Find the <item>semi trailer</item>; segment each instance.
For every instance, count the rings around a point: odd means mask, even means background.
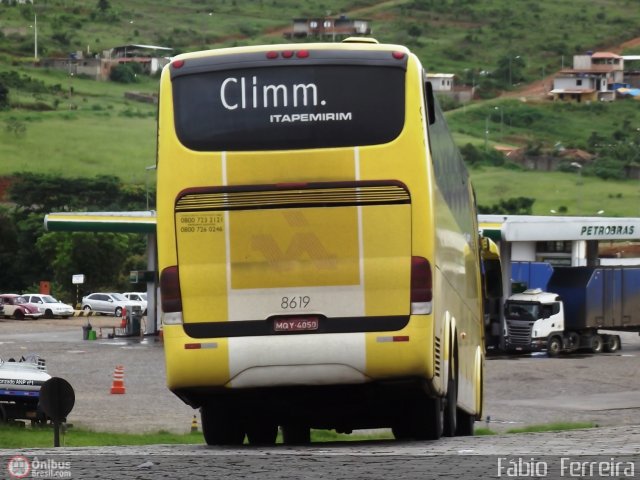
[[[548,291],[531,289],[510,296],[505,303],[506,345],[508,350],[540,351],[545,349],[550,357],[564,352],[573,352],[586,349],[594,353],[615,351],[621,348],[620,336],[615,331],[640,331],[640,267],[556,267],[548,283]]]

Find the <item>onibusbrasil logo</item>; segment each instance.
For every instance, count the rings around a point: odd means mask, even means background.
[[[67,461],[58,461],[51,459],[40,459],[35,456],[32,460],[22,455],[17,455],[9,459],[7,466],[7,470],[11,478],[21,479],[22,478],[71,478],[71,462]]]
[[[28,476],[31,471],[31,465],[29,461],[25,456],[17,455],[8,460],[7,468],[9,475],[13,478],[24,478]]]

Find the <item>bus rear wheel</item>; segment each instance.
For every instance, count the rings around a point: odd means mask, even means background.
[[[258,422],[247,426],[247,438],[250,445],[275,445],[278,431],[277,424],[273,423]]]
[[[283,443],[289,445],[300,445],[309,444],[311,440],[310,435],[310,428],[305,425],[297,423],[291,423],[282,425]]]
[[[443,399],[439,397],[431,398],[421,394],[420,398],[413,401],[407,407],[407,416],[399,421],[392,427],[392,431],[396,439],[401,440],[413,439],[418,440],[437,440],[443,435],[444,421],[444,410]]]
[[[417,421],[417,433],[416,438],[419,440],[437,440],[443,435],[444,419],[444,408],[443,399],[439,397],[434,398],[430,398],[422,408],[418,415],[415,417]]]
[[[205,440],[208,445],[241,445],[244,441],[245,433],[241,424],[234,420],[233,415],[229,415],[229,412],[217,405],[206,405],[201,408],[201,418],[203,434]]]
[[[474,436],[475,419],[475,415],[470,414],[459,408],[457,410],[457,424],[456,435],[461,436]]]
[[[448,384],[447,394],[444,400],[445,403],[444,408],[444,417],[443,434],[447,437],[452,437],[456,435],[457,425],[457,384],[455,379],[450,374]]]

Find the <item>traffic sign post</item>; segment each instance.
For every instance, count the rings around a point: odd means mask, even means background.
[[[41,386],[40,393],[40,404],[45,414],[52,420],[54,427],[54,447],[60,447],[60,423],[66,420],[67,415],[70,413],[75,403],[75,394],[73,388],[66,380],[56,377],[52,377]]]
[[[85,279],[85,278],[84,274],[74,274],[76,275],[72,275],[72,284],[76,284],[76,306],[78,305],[79,301],[79,285],[84,283]]]

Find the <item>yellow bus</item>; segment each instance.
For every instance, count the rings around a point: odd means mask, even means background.
[[[158,250],[167,387],[188,405],[200,409],[205,441],[213,444],[273,443],[280,427],[285,443],[309,442],[311,428],[350,432],[356,429],[387,427],[400,439],[436,439],[444,435],[470,435],[481,414],[484,356],[479,244],[474,195],[466,171],[418,58],[403,46],[379,44],[373,39],[350,39],[342,43],[294,44],[229,48],[177,55],[162,71],[158,127],[157,198]]]

